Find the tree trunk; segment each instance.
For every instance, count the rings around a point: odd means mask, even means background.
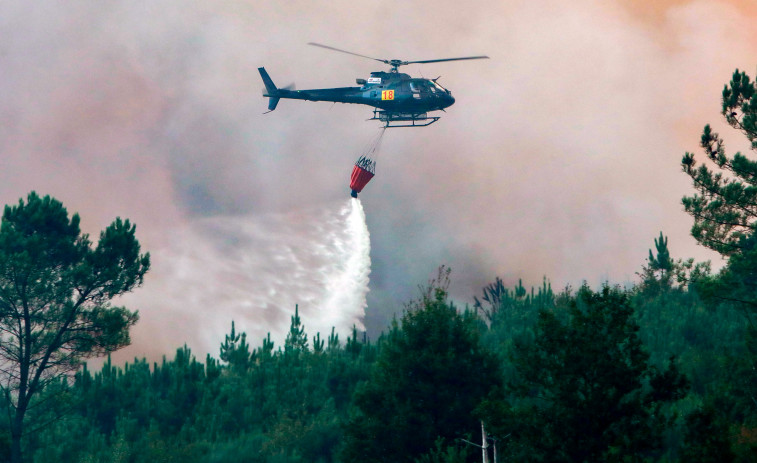
[[[22,410],[19,403],[19,408],[16,409],[16,413],[11,421],[11,456],[10,463],[23,463],[23,459],[21,443],[23,432],[23,420],[25,412],[25,408]]]

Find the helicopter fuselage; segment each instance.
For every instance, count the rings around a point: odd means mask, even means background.
[[[383,110],[378,112],[384,115],[381,120],[392,119],[406,120],[427,119],[425,113],[446,108],[454,104],[455,100],[450,91],[438,84],[435,79],[413,78],[407,74],[396,72],[372,72],[369,79],[357,79],[358,87],[325,88],[321,89],[296,90],[280,89],[275,86],[264,68],[258,68],[266,88],[263,95],[269,98],[269,111],[274,110],[280,98],[313,101],[323,101],[366,105]]]

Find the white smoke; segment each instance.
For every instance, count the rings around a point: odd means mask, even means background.
[[[185,343],[201,358],[207,353],[217,356],[219,346],[234,319],[237,331],[245,331],[252,346],[257,347],[268,332],[277,346],[283,345],[296,304],[310,339],[318,332],[324,339],[333,328],[344,339],[353,326],[363,329],[370,270],[370,238],[361,201],[351,198],[345,203],[341,202],[314,209],[281,214],[204,218],[191,222],[189,228],[175,230],[171,247],[152,253],[153,269],[143,288],[127,297],[126,306],[140,309],[141,319],[133,331],[133,344],[141,349],[127,348],[117,354],[124,359],[166,354]],[[156,340],[153,331],[139,328],[155,326],[172,326]]]

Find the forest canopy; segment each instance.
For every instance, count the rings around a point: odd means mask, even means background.
[[[0,421],[0,458],[20,462],[304,462],[333,463],[357,461],[382,462],[459,463],[490,459],[531,462],[757,462],[757,329],[757,162],[746,154],[726,154],[724,139],[707,124],[700,140],[705,162],[686,152],[680,166],[692,181],[694,193],[681,201],[693,220],[692,237],[728,259],[721,271],[713,272],[708,263],[677,256],[663,231],[651,237],[648,256],[640,255],[636,285],[622,288],[612,284],[555,291],[547,279],[532,288],[496,277],[465,308],[453,304],[447,292],[451,272],[446,268],[401,309],[390,326],[374,340],[355,328],[349,333],[308,333],[297,306],[284,345],[265,339],[249,339],[233,322],[217,353],[198,360],[186,344],[156,363],[137,358],[120,366],[108,361],[95,372],[82,361],[91,355],[108,353],[128,343],[128,329],[137,321],[137,313],[109,305],[110,298],[139,286],[149,266],[149,255],[141,254],[131,222],[118,219],[102,233],[95,248],[56,199],[31,194],[17,205],[6,207],[0,232],[0,296],[3,366],[1,407],[9,419]],[[757,150],[757,87],[747,74],[737,70],[723,91],[722,117]],[[20,274],[32,283],[27,293],[18,293]],[[31,327],[31,338],[17,329],[25,323]]]

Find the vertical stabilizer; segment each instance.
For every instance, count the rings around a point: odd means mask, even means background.
[[[266,89],[262,96],[269,97],[268,112],[275,110],[278,103],[281,98],[277,96],[278,92],[278,89],[275,85],[270,77],[264,67],[258,68]]]

